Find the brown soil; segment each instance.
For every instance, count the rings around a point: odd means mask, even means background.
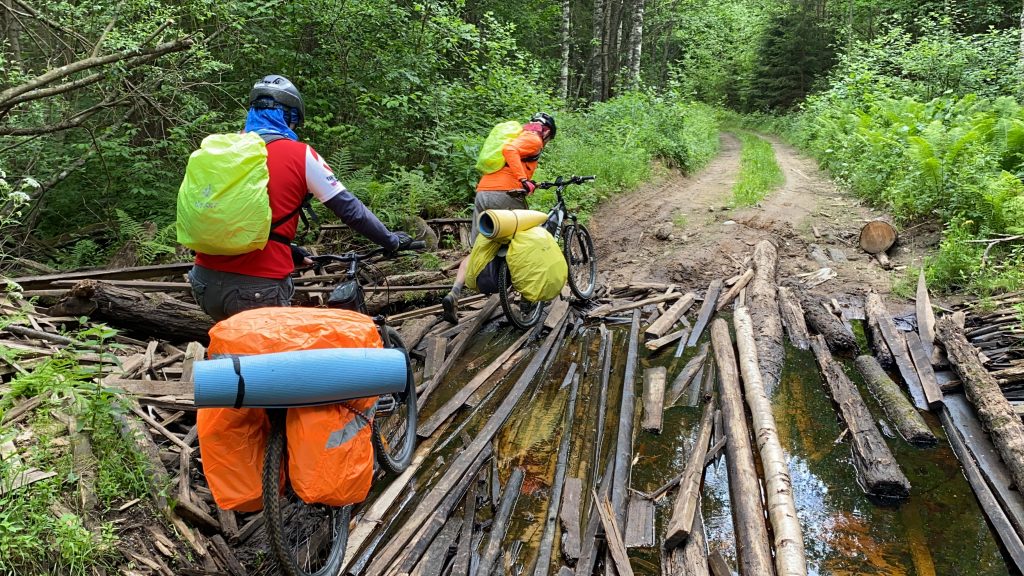
[[[769,137],[786,182],[754,207],[732,208],[732,189],[739,175],[741,145],[736,137],[725,132],[721,139],[721,152],[702,172],[689,176],[667,171],[654,181],[614,202],[604,203],[595,214],[590,225],[597,248],[602,281],[610,285],[646,281],[674,283],[687,290],[703,291],[711,280],[741,274],[748,266],[753,246],[762,239],[770,239],[779,249],[779,282],[800,286],[804,275],[822,267],[808,256],[811,244],[843,252],[847,260],[828,264],[838,275],[813,290],[823,294],[862,293],[870,288],[886,295],[907,264],[918,265],[926,250],[936,240],[932,234],[923,241],[905,233],[889,254],[895,269],[884,271],[876,261],[856,247],[859,230],[866,221],[887,215],[863,204],[851,193],[839,187],[818,169],[816,162],[776,139]],[[674,230],[668,240],[657,240],[654,231],[668,222]]]

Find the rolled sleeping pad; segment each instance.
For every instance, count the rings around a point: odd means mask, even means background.
[[[519,209],[511,210],[495,210],[486,211],[479,216],[478,225],[479,233],[492,240],[497,240],[511,238],[516,232],[526,230],[544,224],[548,218],[548,214],[540,211]]]
[[[194,400],[196,407],[205,408],[219,407],[282,408],[329,404],[351,399],[404,391],[407,380],[407,360],[403,351],[396,349],[362,348],[332,348],[227,357],[194,362]]]

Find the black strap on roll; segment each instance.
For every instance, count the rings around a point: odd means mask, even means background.
[[[245,393],[245,383],[244,378],[241,373],[240,361],[238,356],[232,356],[233,369],[238,377],[237,392],[234,407],[237,409],[242,407]]]

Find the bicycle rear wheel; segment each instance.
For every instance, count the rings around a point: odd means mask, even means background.
[[[335,507],[316,504],[307,504],[298,497],[290,487],[281,485],[286,465],[285,410],[267,410],[272,424],[266,448],[263,476],[263,494],[265,527],[270,545],[282,574],[289,576],[333,576],[340,571],[348,538],[351,506]]]
[[[416,384],[408,358],[408,351],[396,331],[390,327],[386,327],[390,347],[400,349],[406,354],[407,364],[407,375],[406,388],[403,393],[395,393],[379,396],[373,421],[373,439],[374,449],[378,463],[385,469],[394,474],[400,474],[407,468],[412,459],[416,444],[417,408]]]
[[[591,236],[587,228],[581,224],[574,224],[566,227],[563,236],[563,251],[568,267],[568,284],[574,295],[579,299],[586,300],[592,297],[596,286],[597,268],[597,257]]]
[[[542,314],[543,303],[536,303],[528,301],[514,287],[511,282],[511,277],[508,271],[507,263],[503,258],[498,261],[498,290],[501,306],[508,320],[519,329],[528,329],[536,324]]]

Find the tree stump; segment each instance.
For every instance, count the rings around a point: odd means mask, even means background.
[[[876,220],[867,223],[862,227],[859,239],[859,246],[866,252],[870,254],[877,254],[884,253],[896,243],[898,235],[894,227],[887,222],[880,220]]]

